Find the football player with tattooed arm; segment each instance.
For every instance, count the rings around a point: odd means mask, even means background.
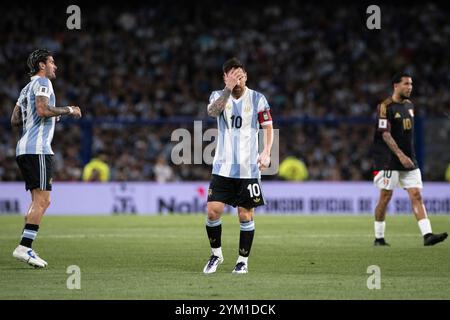
[[[238,59],[234,58],[224,62],[223,69],[224,89],[212,92],[207,109],[208,115],[217,118],[218,132],[217,144],[213,163],[212,176],[208,192],[206,229],[211,249],[211,255],[203,270],[206,274],[214,273],[219,265],[224,261],[221,246],[221,236],[222,230],[221,217],[226,203],[237,208],[240,225],[240,238],[237,262],[231,273],[240,274],[248,273],[248,259],[252,245],[255,230],[254,219],[254,208],[265,204],[260,185],[261,171],[269,167],[273,137],[273,128],[269,105],[264,95],[246,86],[247,76],[244,66]],[[263,129],[264,137],[264,148],[259,155],[258,133],[261,125]]]
[[[11,126],[16,127],[22,127],[22,132],[16,148],[16,160],[25,182],[25,188],[31,192],[31,203],[25,217],[25,224],[21,238],[20,243],[14,251],[12,256],[36,268],[43,268],[48,265],[32,248],[32,244],[37,235],[41,219],[50,204],[50,192],[52,188],[53,160],[53,152],[51,147],[55,126],[56,118],[65,115],[69,115],[77,119],[81,117],[81,112],[79,106],[56,107],[56,100],[51,81],[56,78],[57,67],[51,53],[44,49],[38,49],[29,55],[27,63],[30,70],[30,81],[21,91],[11,117]]]
[[[417,163],[414,147],[414,106],[410,100],[413,84],[412,77],[406,73],[397,73],[392,80],[393,92],[392,96],[383,101],[378,107],[377,116],[377,126],[375,132],[373,149],[374,165],[374,183],[380,190],[380,197],[375,210],[375,220],[374,224],[375,234],[374,246],[389,246],[384,237],[385,229],[385,219],[387,208],[395,188],[400,187],[404,188],[408,193],[417,222],[422,235],[425,246],[430,246],[443,241],[448,237],[447,233],[433,234],[432,229],[422,197],[421,190],[423,186],[420,170]]]

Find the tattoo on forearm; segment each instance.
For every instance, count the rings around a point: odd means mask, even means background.
[[[12,116],[11,119],[11,125],[16,127],[22,125],[22,113],[20,107],[16,105],[13,110]]]
[[[210,116],[215,117],[219,116],[224,109],[229,98],[231,94],[231,90],[225,88],[223,91],[222,95],[214,102],[210,105],[208,107],[208,115]]]
[[[70,111],[68,107],[56,107],[48,106],[48,110],[52,113],[52,116],[55,116],[66,115],[70,113]]]
[[[382,135],[383,139],[390,149],[395,155],[399,156],[404,153],[402,151],[401,149],[400,149],[390,133],[388,132],[384,132]]]
[[[46,97],[38,96],[36,99],[36,105],[39,110],[38,109],[38,113],[40,116],[47,117],[53,117],[57,116],[66,115],[70,113],[70,109],[67,107],[56,107],[50,106],[48,105],[49,101],[50,100]]]

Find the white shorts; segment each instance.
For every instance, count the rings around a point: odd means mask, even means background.
[[[382,170],[377,174],[374,178],[374,183],[379,189],[392,190],[397,187],[401,187],[405,189],[414,188],[421,188],[423,187],[420,168],[410,171]]]

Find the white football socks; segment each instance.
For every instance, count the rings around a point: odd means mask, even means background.
[[[217,248],[211,248],[212,254],[220,258],[223,258],[222,251],[221,247]]]
[[[244,262],[247,266],[248,262],[248,257],[244,257],[239,255],[237,260],[236,264],[240,262]]]
[[[374,222],[375,238],[378,239],[384,238],[386,224],[385,221],[379,222],[380,221],[376,221]]]
[[[429,233],[432,233],[432,230],[430,220],[427,218],[426,218],[418,221],[418,225],[423,236]]]

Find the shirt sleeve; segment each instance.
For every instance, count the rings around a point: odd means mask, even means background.
[[[210,96],[209,101],[209,102],[208,106],[215,102],[220,96],[220,93],[217,91],[213,91]]]
[[[267,100],[264,95],[262,95],[258,103],[258,122],[263,126],[272,124],[272,118],[270,112],[270,107]]]
[[[16,106],[17,105],[21,106],[24,98],[26,94],[25,90],[23,88],[16,102]]]
[[[390,132],[391,130],[391,121],[392,119],[390,110],[385,103],[382,103],[378,105],[377,110],[377,130],[383,132],[385,131]]]
[[[259,99],[258,106],[258,113],[268,110],[270,110],[270,107],[267,100],[264,95],[261,95],[261,98]]]
[[[51,93],[50,91],[50,87],[48,79],[39,79],[34,86],[34,92],[35,96],[44,96],[48,98],[50,98]]]

